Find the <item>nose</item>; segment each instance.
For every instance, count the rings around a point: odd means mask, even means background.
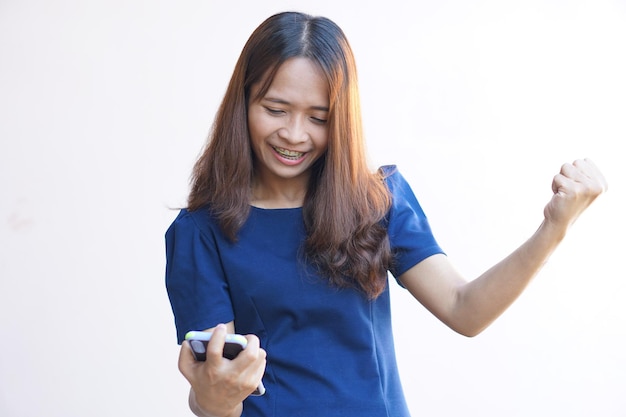
[[[293,144],[305,142],[308,138],[308,134],[306,130],[306,126],[304,118],[294,115],[293,117],[289,117],[285,124],[278,132],[279,136],[283,139]]]

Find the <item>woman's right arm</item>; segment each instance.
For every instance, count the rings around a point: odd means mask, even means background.
[[[240,417],[243,407],[243,400],[251,394],[259,384],[265,370],[266,354],[260,347],[258,338],[253,335],[246,335],[248,342],[247,347],[233,360],[224,359],[222,355],[226,333],[234,333],[234,322],[224,325],[220,325],[210,330],[214,332],[207,346],[206,361],[202,362],[195,361],[188,342],[183,342],[179,358],[179,369],[191,385],[189,400],[189,406],[193,413],[200,417]]]

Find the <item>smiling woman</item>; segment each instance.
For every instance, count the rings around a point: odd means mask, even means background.
[[[166,233],[167,259],[166,281],[181,347],[178,367],[190,383],[190,406],[198,416],[293,416],[314,417],[409,416],[395,355],[387,272],[391,273],[412,296],[452,330],[469,337],[479,334],[508,308],[550,257],[575,219],[607,188],[604,178],[593,162],[583,159],[563,165],[551,184],[554,194],[544,209],[544,220],[536,232],[508,256],[475,279],[467,280],[456,270],[435,239],[426,216],[407,181],[393,165],[370,171],[365,156],[354,57],[342,30],[329,19],[297,13],[280,13],[265,20],[249,38],[237,63],[206,148],[195,165],[188,209],[182,209]],[[212,329],[204,363],[195,362],[184,336],[190,330]],[[233,360],[221,358],[227,331],[246,335],[247,347]],[[267,390],[263,396],[249,396],[262,380]]]
[[[381,222],[389,209],[390,199],[381,171],[372,173],[365,157],[356,69],[353,53],[343,31],[330,19],[297,13],[281,13],[269,18],[255,30],[244,47],[217,115],[208,145],[194,167],[192,189],[187,203],[190,211],[208,207],[227,236],[234,241],[254,205],[264,208],[302,208],[307,235],[302,247],[309,262],[317,266],[332,283],[341,287],[357,285],[372,298],[384,290],[390,255],[386,234]],[[303,157],[294,159],[295,152],[304,152]]]
[[[326,123],[328,116],[328,84],[322,72],[316,64],[307,58],[298,57],[287,60],[280,66],[264,96],[259,96],[260,85],[264,80],[252,87],[250,103],[248,107],[248,123],[250,134],[250,143],[254,154],[255,166],[255,179],[252,191],[251,205],[266,208],[299,207],[303,204],[312,166],[326,151],[328,144],[328,129]]]
[[[179,353],[173,316],[164,286],[164,230],[174,221],[172,207],[187,206],[190,169],[201,148],[247,38],[263,20],[285,6],[327,16],[342,26],[356,55],[366,138],[373,171],[382,164],[395,163],[421,202],[437,239],[456,266],[470,277],[477,276],[538,228],[544,205],[551,196],[550,181],[561,163],[588,154],[601,166],[612,186],[576,223],[563,244],[520,300],[482,335],[470,340],[446,329],[391,277],[389,284],[395,348],[408,407],[415,416],[512,416],[625,417],[626,283],[622,275],[623,244],[611,244],[615,237],[626,236],[626,170],[617,145],[626,139],[626,2],[617,0],[435,1],[220,1],[0,0],[0,329],[0,417],[188,416],[189,385],[175,365]],[[262,259],[249,257],[252,249],[206,263],[194,272],[192,260],[217,251],[205,234],[172,262],[186,265],[199,294],[221,276],[208,265],[229,264],[228,292],[239,292],[238,282],[247,285],[236,305],[247,309],[235,317],[242,332],[245,317],[254,317],[258,301],[277,304],[281,327],[256,334],[267,355],[266,397],[280,399],[299,388],[279,388],[269,380],[291,360],[293,373],[306,375],[313,389],[322,384],[309,361],[347,344],[351,335],[329,340],[320,327],[333,326],[351,313],[354,322],[366,315],[346,302],[335,306],[331,293],[311,292],[328,311],[315,310],[302,294],[314,276],[294,273],[289,285],[274,281],[288,271],[282,260],[297,255],[274,243],[296,230],[289,217],[302,219],[303,208],[267,209],[249,208],[264,233],[250,243],[250,226],[223,247],[257,246]],[[230,174],[253,164],[248,141],[237,141],[234,134],[247,130],[247,114],[224,126],[236,158],[223,160],[216,188],[229,186]],[[358,115],[358,100],[332,101],[329,89],[328,138],[331,153],[333,135],[349,137],[347,117]],[[220,291],[185,299],[192,316],[201,319],[201,307],[221,308]],[[354,385],[349,358],[327,373],[343,384],[337,393]],[[283,354],[288,327],[309,346]],[[300,308],[284,304],[283,294]],[[242,272],[231,272],[234,261]],[[321,230],[331,225],[320,219]],[[186,235],[174,234],[180,244]],[[259,296],[245,298],[253,289]]]

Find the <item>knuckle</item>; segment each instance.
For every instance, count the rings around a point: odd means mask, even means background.
[[[258,356],[258,349],[254,349],[249,347],[245,348],[239,355],[243,355],[245,359],[250,361],[255,360]]]

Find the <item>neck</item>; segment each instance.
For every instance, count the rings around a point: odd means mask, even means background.
[[[295,178],[270,181],[265,180],[257,175],[253,182],[251,205],[261,208],[293,208],[302,207],[306,193],[308,182],[308,178]]]

